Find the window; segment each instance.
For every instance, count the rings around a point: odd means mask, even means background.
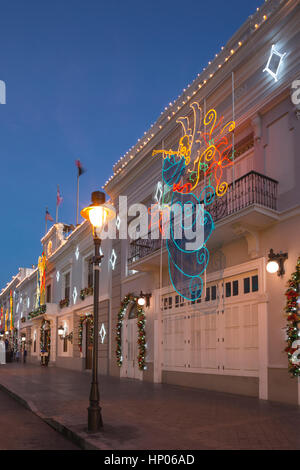
[[[88,288],[93,287],[93,258],[89,258],[87,261],[87,274],[88,272],[87,279],[87,286]]]
[[[46,301],[47,303],[51,303],[51,284],[49,284],[46,289]]]
[[[34,341],[33,345],[34,353],[36,353],[36,337],[34,337]]]
[[[244,278],[244,294],[246,294],[250,292],[250,278],[248,277],[246,278]]]
[[[252,292],[257,292],[258,290],[258,275],[254,275],[253,277],[252,275]]]
[[[205,301],[210,301],[210,289],[208,286],[206,289],[206,294]]]
[[[227,282],[225,286],[225,293],[226,297],[230,297],[231,295],[231,282]]]
[[[216,300],[216,287],[215,285],[211,287],[211,300]]]
[[[67,345],[68,341],[67,338],[63,338],[63,352],[66,353],[68,349],[68,343]]]
[[[233,289],[233,296],[237,296],[238,294],[238,280],[234,280],[232,284],[234,285],[232,285]]]
[[[65,274],[65,284],[64,282],[65,288],[64,297],[65,299],[69,299],[70,297],[70,272],[69,272]]]
[[[137,318],[138,314],[137,306],[135,302],[134,303],[133,302],[129,308],[128,319],[132,319]]]

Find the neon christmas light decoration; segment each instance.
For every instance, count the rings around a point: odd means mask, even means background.
[[[113,270],[115,269],[116,259],[117,261],[117,256],[115,250],[113,249],[111,253],[111,255],[109,259],[109,261],[112,267],[112,271]]]
[[[278,75],[279,69],[283,59],[286,54],[286,53],[281,54],[281,53],[277,51],[274,45],[272,45],[272,46],[269,58],[266,66],[263,70],[264,73],[266,71],[275,79],[273,80],[278,81]]]
[[[45,253],[43,251],[42,254],[39,258],[38,260],[37,281],[36,302],[35,308],[37,308],[42,305],[45,304],[45,298],[46,276],[46,262],[47,262]]]
[[[13,310],[13,294],[11,289],[10,291],[10,330],[13,330],[14,329],[14,325]]]
[[[201,297],[203,288],[202,276],[209,262],[209,253],[206,244],[214,229],[214,223],[209,210],[209,205],[213,203],[215,196],[222,197],[227,193],[228,183],[223,180],[223,169],[233,165],[232,134],[235,128],[235,122],[231,121],[223,125],[224,117],[218,119],[216,110],[210,109],[204,116],[203,124],[204,128],[201,132],[202,112],[199,103],[193,102],[190,106],[193,113],[192,120],[188,116],[178,117],[177,122],[181,124],[184,136],[180,138],[177,150],[154,150],[152,155],[163,155],[162,177],[164,184],[172,190],[171,207],[175,204],[179,204],[182,208],[188,204],[192,206],[190,216],[181,223],[183,229],[189,226],[194,228],[200,224],[203,230],[203,244],[196,249],[186,249],[187,237],[177,239],[174,223],[175,218],[170,217],[170,237],[165,241],[168,253],[168,265],[170,280],[175,290],[185,299],[193,301]]]

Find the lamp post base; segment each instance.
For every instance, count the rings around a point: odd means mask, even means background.
[[[103,426],[101,411],[101,409],[99,405],[90,405],[88,408],[88,431],[91,432],[98,432]]]

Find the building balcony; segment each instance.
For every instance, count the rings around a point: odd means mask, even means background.
[[[261,230],[278,219],[277,206],[277,196],[278,182],[268,177],[253,171],[251,171],[230,184],[224,197],[215,197],[214,202],[206,208],[210,213],[215,223],[216,230],[213,233],[208,244],[212,249],[215,244],[228,242],[241,235],[243,231],[236,227],[250,227],[256,230]],[[142,271],[148,271],[160,265],[160,257],[167,260],[165,240],[157,239],[150,239],[150,232],[147,239],[139,239],[131,242],[129,248],[128,265],[130,269],[134,269]]]

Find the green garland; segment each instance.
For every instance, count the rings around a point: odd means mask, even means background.
[[[61,309],[65,307],[68,307],[69,305],[69,298],[65,298],[65,299],[60,300],[59,305]]]
[[[138,359],[139,369],[141,370],[145,370],[146,368],[146,363],[145,359],[146,355],[146,345],[145,330],[145,326],[146,320],[144,311],[142,307],[138,306],[138,316],[137,320],[138,330],[138,340],[139,350]]]
[[[127,294],[121,302],[121,306],[118,314],[116,330],[117,329],[116,339],[117,345],[116,353],[117,361],[118,366],[121,367],[123,362],[122,351],[122,329],[124,317],[128,306],[132,302],[136,303],[138,315],[137,314],[138,337],[137,341],[139,348],[138,358],[139,370],[146,370],[146,362],[145,358],[146,354],[146,349],[145,326],[146,320],[144,311],[142,307],[137,302],[138,298],[132,294]]]
[[[33,311],[31,311],[28,315],[28,320],[29,320],[38,316],[45,313],[47,308],[46,304],[43,304]]]
[[[287,352],[288,356],[289,365],[288,369],[294,378],[295,377],[300,376],[300,348],[298,358],[299,358],[299,362],[293,356],[295,352],[298,348],[293,347],[294,341],[300,340],[300,316],[298,300],[300,293],[300,256],[297,261],[296,270],[292,275],[288,283],[288,288],[285,294],[287,299],[285,310],[287,314],[287,321],[288,321],[286,329],[287,335],[287,346],[285,350]]]
[[[91,342],[93,341],[94,327],[94,325],[93,314],[90,314],[86,315],[81,315],[80,318],[79,322],[78,339],[78,344],[80,352],[82,352],[82,348],[83,332],[83,324],[88,320],[91,324],[91,329],[90,338]]]
[[[80,296],[81,300],[84,300],[86,296],[89,296],[93,294],[93,287],[89,287],[82,289],[80,292]]]

